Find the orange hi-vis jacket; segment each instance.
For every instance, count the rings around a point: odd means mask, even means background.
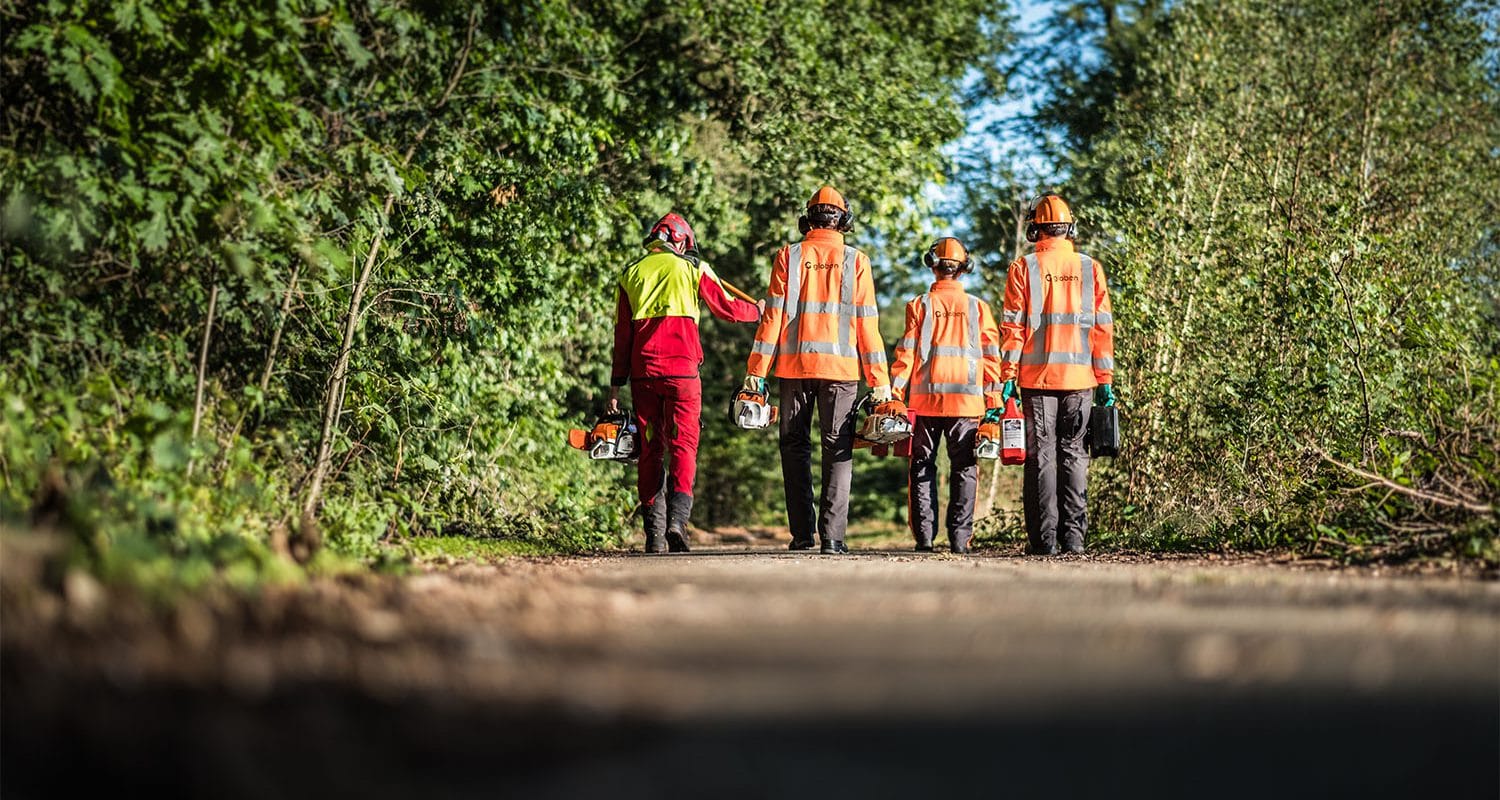
[[[906,401],[908,408],[919,415],[958,417],[980,417],[987,407],[999,407],[1001,390],[1000,333],[988,304],[966,293],[957,279],[941,279],[932,284],[930,291],[911,300],[906,307],[905,333],[896,345],[892,376],[893,394]]]
[[[1049,236],[1036,243],[1035,252],[1010,263],[1002,315],[1001,380],[1017,379],[1022,388],[1050,390],[1082,390],[1113,381],[1113,318],[1105,274],[1098,262],[1076,251],[1070,239]]]
[[[775,257],[764,314],[757,329],[746,372],[764,378],[775,360],[775,376],[786,379],[859,380],[861,370],[870,387],[888,384],[887,358],[878,328],[877,309],[869,259],[863,252],[845,244],[843,234],[829,229],[809,230],[803,241],[781,248]]]

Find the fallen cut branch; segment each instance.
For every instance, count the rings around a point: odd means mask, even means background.
[[[1491,505],[1472,502],[1463,499],[1401,485],[1385,477],[1336,460],[1328,453],[1320,448],[1314,448],[1322,460],[1373,483],[1387,488],[1395,492],[1427,502],[1447,507],[1461,509],[1472,513],[1490,516],[1495,515],[1495,508]]]

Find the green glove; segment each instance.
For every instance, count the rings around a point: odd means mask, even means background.
[[[1094,404],[1107,407],[1115,405],[1116,399],[1111,384],[1099,384],[1095,391],[1094,400]]]
[[[1007,381],[1003,385],[1001,395],[1001,401],[1002,405],[1006,404],[1013,396],[1019,398],[1016,381],[1012,379]]]
[[[765,395],[767,390],[765,378],[747,374],[742,383],[742,390],[761,394]]]
[[[988,408],[983,416],[982,423],[988,424],[993,423],[997,424],[1001,421],[1003,411],[999,408]]]

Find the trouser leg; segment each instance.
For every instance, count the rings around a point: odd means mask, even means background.
[[[696,472],[696,462],[701,430],[701,384],[698,378],[665,379],[663,422],[666,435],[666,449],[670,459],[668,483],[671,492],[692,495]]]
[[[644,379],[631,382],[631,395],[635,410],[641,449],[637,464],[638,494],[646,539],[645,548],[647,552],[661,552],[666,546],[664,537],[667,521],[665,439],[662,433],[664,414],[664,403],[655,380]]]
[[[783,378],[780,382],[779,441],[788,522],[794,542],[812,542],[816,532],[816,522],[811,471],[811,444],[809,439],[816,402],[815,381]]]
[[[817,394],[822,438],[821,468],[822,474],[821,507],[818,526],[819,533],[824,541],[841,542],[845,540],[852,473],[857,381],[822,381]]]
[[[1056,426],[1058,399],[1054,394],[1033,391],[1023,393],[1023,403],[1026,422],[1026,458],[1023,475],[1023,504],[1030,548],[1033,553],[1053,553],[1057,547],[1056,534],[1058,519],[1056,491]]]
[[[978,479],[978,464],[975,452],[975,441],[979,422],[977,418],[955,417],[945,420],[944,431],[951,468],[949,483],[950,496],[946,521],[951,550],[955,552],[966,552],[973,537],[973,525]]]
[[[908,476],[908,512],[909,524],[916,544],[925,547],[933,543],[936,532],[937,451],[938,437],[941,431],[940,418],[918,415],[913,430]]]
[[[1090,390],[1065,393],[1059,399],[1057,426],[1058,490],[1058,538],[1061,547],[1070,552],[1082,552],[1087,531],[1087,517],[1086,494],[1089,455],[1086,447],[1085,436],[1091,405]]]
[[[661,379],[661,394],[663,398],[663,434],[669,467],[666,479],[667,509],[665,537],[669,550],[673,552],[685,552],[689,550],[687,527],[693,504],[693,485],[695,477],[697,448],[699,443],[701,403],[701,385],[697,378]]]

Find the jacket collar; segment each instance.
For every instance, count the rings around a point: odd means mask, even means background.
[[[932,283],[930,287],[930,291],[939,292],[953,292],[964,293],[964,288],[961,282],[955,278],[942,278]]]
[[[1059,237],[1046,237],[1035,243],[1035,251],[1039,253],[1046,252],[1057,252],[1065,254],[1075,252],[1074,243],[1065,237],[1057,236]]]
[[[805,235],[803,241],[821,244],[832,244],[842,246],[844,243],[844,235],[836,230],[819,228],[809,230]]]

